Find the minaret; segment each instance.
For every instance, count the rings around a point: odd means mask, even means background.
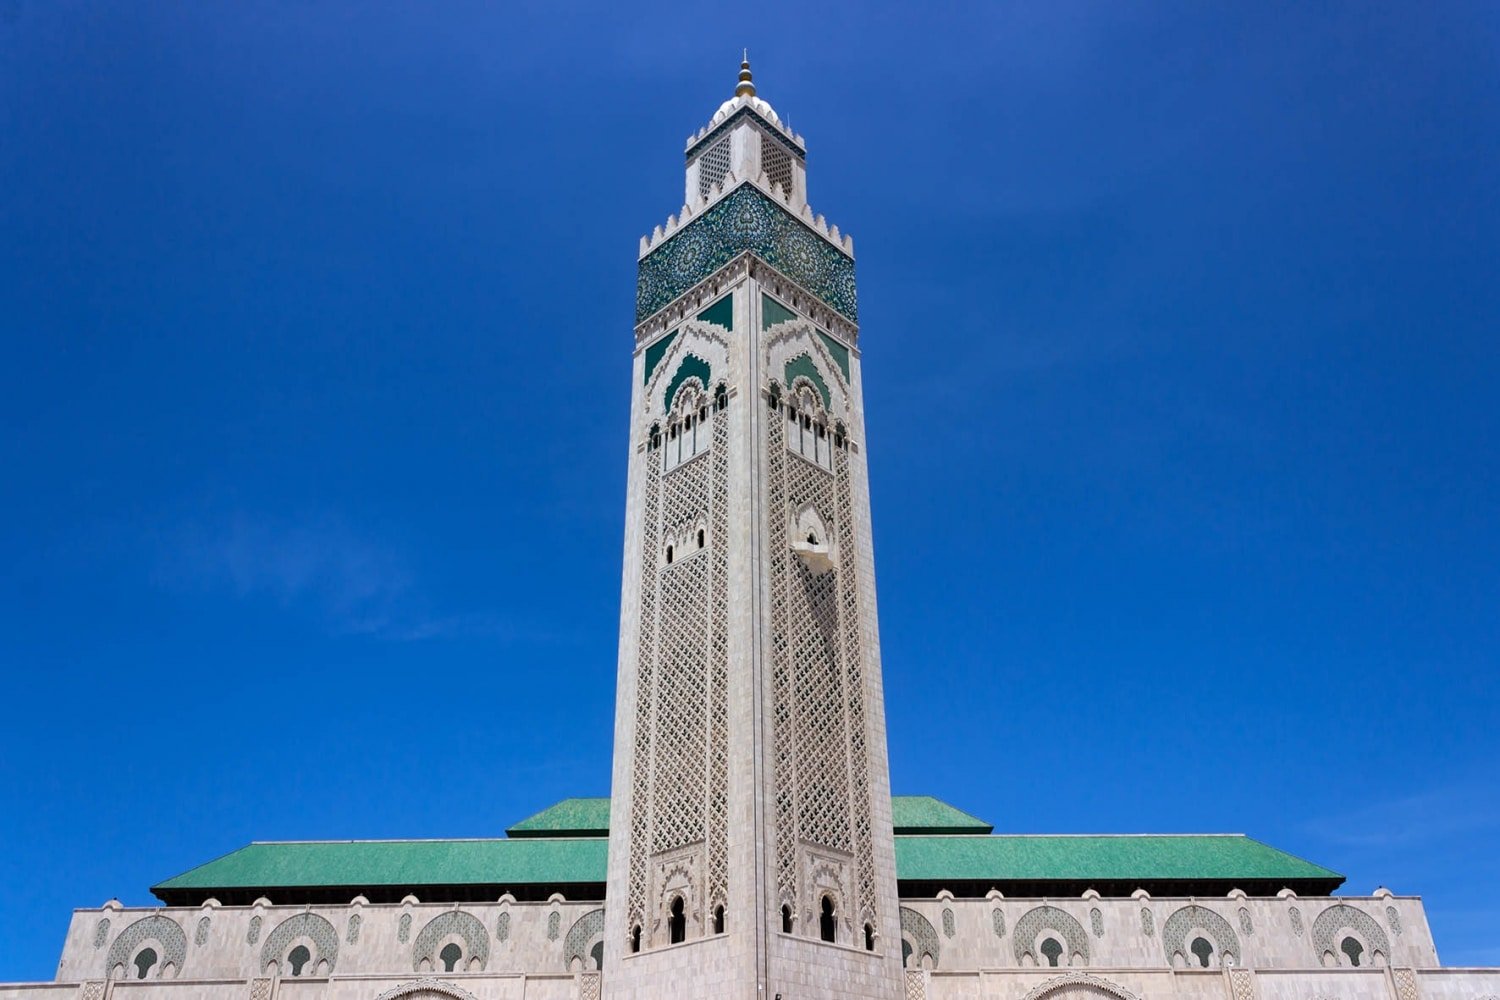
[[[807,207],[805,144],[758,95],[746,60],[734,94],[686,144],[686,189],[683,207],[641,242],[636,316],[603,984],[609,1000],[720,997],[796,1000],[850,997],[896,999],[901,993],[901,950],[875,598],[852,240]]]

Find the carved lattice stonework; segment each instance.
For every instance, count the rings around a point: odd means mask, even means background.
[[[835,450],[835,475],[786,451],[786,419],[768,419],[767,499],[771,531],[769,544],[776,884],[781,900],[797,908],[796,856],[799,844],[811,844],[854,856],[855,897],[848,908],[864,921],[876,919],[872,829],[869,806],[867,722],[856,536],[853,513],[851,472],[846,450]],[[816,571],[794,553],[789,531],[794,511],[815,510],[825,525],[831,520],[842,558],[828,571]],[[816,395],[810,393],[808,405],[817,407]]]
[[[1420,1000],[1420,993],[1415,972],[1409,969],[1397,969],[1392,972],[1398,1000]]]
[[[78,995],[79,1000],[102,1000],[105,990],[105,985],[104,981],[93,980],[95,981],[87,981],[81,984]]]
[[[560,913],[555,910],[548,914],[547,929],[547,939],[550,941],[557,941],[560,935]]]
[[[196,926],[194,940],[195,946],[200,947],[204,946],[208,941],[211,924],[210,919],[206,914],[199,919]]]
[[[1102,913],[1099,908],[1095,907],[1090,909],[1091,928],[1096,938],[1102,938],[1104,934],[1104,926]]]
[[[944,908],[941,915],[944,936],[950,939],[956,934],[954,911],[950,908]]]
[[[258,943],[260,936],[263,922],[263,918],[258,914],[251,917],[247,931],[246,942],[251,945]]]
[[[1114,1000],[1139,1000],[1134,994],[1117,984],[1091,974],[1080,972],[1070,972],[1048,980],[1026,993],[1024,1000],[1100,1000],[1105,997]]]
[[[1253,924],[1249,910],[1245,907],[1240,907],[1238,912],[1239,922],[1241,932],[1248,936],[1253,934]]]
[[[398,931],[397,935],[399,943],[405,943],[409,941],[410,937],[410,930],[412,923],[412,916],[408,913],[403,913],[398,923]]]
[[[351,915],[347,923],[346,934],[346,943],[352,945],[357,943],[359,938],[362,922],[362,917],[357,913]]]
[[[699,161],[699,199],[707,200],[724,181],[731,167],[732,135],[725,134],[702,152]]]
[[[602,992],[602,975],[598,972],[584,972],[579,977],[579,1000],[601,1000]]]
[[[1399,910],[1393,906],[1387,906],[1385,911],[1387,917],[1387,921],[1393,933],[1399,936],[1403,933]]]
[[[665,473],[653,455],[646,460],[634,740],[627,926],[641,925],[651,945],[650,933],[661,924],[660,900],[648,900],[652,858],[701,854],[701,861],[688,861],[684,870],[693,873],[688,894],[709,912],[728,903],[728,553],[728,397],[704,397],[698,414],[710,420],[710,455],[697,457]],[[659,556],[667,538],[677,539],[683,524],[695,526],[674,544],[675,558],[670,563]]]
[[[767,136],[761,138],[761,166],[767,180],[770,184],[779,186],[783,193],[790,193],[793,183],[793,174],[792,155],[786,146]]]
[[[752,185],[744,184],[683,226],[679,231],[650,251],[639,263],[636,319],[639,324],[742,253],[750,251],[851,321],[858,321],[853,259]]]
[[[418,980],[399,985],[380,994],[375,1000],[404,1000],[409,997],[433,994],[453,1000],[476,1000],[473,994],[449,982],[433,977],[424,977]]]
[[[269,1000],[271,990],[272,980],[268,978],[256,978],[251,980],[249,995],[251,1000]]]
[[[994,933],[997,938],[1003,938],[1006,932],[1006,925],[1003,911],[999,907],[992,909],[992,925]]]
[[[93,941],[93,945],[95,949],[102,948],[108,939],[111,923],[110,919],[106,917],[98,922],[95,929],[95,933]]]
[[[496,936],[497,940],[503,943],[509,940],[510,930],[511,916],[509,912],[502,912],[497,919]]]
[[[926,978],[923,972],[918,970],[906,970],[905,975],[905,994],[906,1000],[925,1000],[926,996],[925,984]]]
[[[1289,916],[1292,930],[1295,936],[1301,937],[1304,933],[1304,925],[1300,909],[1295,906],[1289,907]]]
[[[1236,968],[1229,971],[1230,985],[1233,1000],[1256,1000],[1254,976],[1250,969]]]
[[[1143,935],[1147,937],[1154,937],[1155,924],[1153,911],[1148,907],[1142,907],[1140,912],[1141,930]]]

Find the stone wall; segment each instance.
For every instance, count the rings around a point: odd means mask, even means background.
[[[1314,969],[1326,966],[1436,968],[1438,960],[1420,899],[1382,893],[1371,897],[1299,897],[1288,891],[1276,897],[1248,897],[1238,892],[1215,898],[1154,898],[1143,892],[1126,899],[1103,899],[1092,893],[1069,899],[1007,899],[995,893],[984,899],[956,899],[946,894],[927,900],[903,899],[903,942],[911,952],[908,966],[947,971],[1051,967],[1065,968],[1177,968],[1186,970],[1232,966],[1262,969]]]

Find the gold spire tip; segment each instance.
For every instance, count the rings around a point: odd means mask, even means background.
[[[752,76],[748,59],[748,52],[746,48],[743,52],[738,84],[735,91],[735,97],[750,96],[755,96],[756,89],[752,81]]]

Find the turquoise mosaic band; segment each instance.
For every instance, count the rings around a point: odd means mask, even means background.
[[[639,262],[636,323],[642,322],[745,251],[750,251],[849,320],[857,323],[857,303],[853,260],[754,186],[746,183],[693,219]]]

